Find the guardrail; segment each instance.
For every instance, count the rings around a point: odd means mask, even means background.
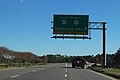
[[[102,69],[111,68],[119,68],[120,70],[120,65],[105,65],[107,66],[99,65],[92,65],[91,67]]]

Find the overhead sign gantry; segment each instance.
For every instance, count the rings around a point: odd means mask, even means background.
[[[60,15],[56,14],[54,15],[53,24],[53,29],[52,27],[53,31],[53,36],[50,38],[56,38],[54,39],[60,38],[65,39],[69,38],[70,39],[92,39],[91,36],[91,30],[102,30],[103,32],[103,65],[106,65],[106,25],[105,27],[106,23],[107,22],[89,22],[89,15]]]

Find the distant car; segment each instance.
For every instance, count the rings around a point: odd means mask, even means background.
[[[79,57],[75,57],[72,61],[72,68],[79,67],[84,69],[85,65],[85,60],[84,60]]]

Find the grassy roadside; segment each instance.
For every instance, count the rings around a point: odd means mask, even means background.
[[[32,65],[23,65],[25,66],[19,65],[15,65],[14,67],[12,66],[7,66],[9,67],[4,66],[0,66],[0,71],[1,71],[14,70],[14,69],[25,68],[27,67],[32,68],[37,67],[38,68],[45,67],[47,65],[45,64],[36,64]]]
[[[97,68],[93,68],[91,67],[90,69],[95,71],[98,72],[111,76],[115,78],[116,78],[120,79],[120,69],[114,68],[103,69]]]
[[[108,68],[110,69],[101,69],[105,72],[104,73],[116,74],[120,76],[120,69]]]
[[[116,78],[119,78],[120,80],[120,69],[110,68],[108,69],[102,69],[104,74],[106,74],[112,76]]]
[[[16,69],[16,67],[10,67],[6,68],[0,68],[0,71],[12,70]]]

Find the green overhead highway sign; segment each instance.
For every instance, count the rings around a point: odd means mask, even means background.
[[[54,19],[53,30],[53,34],[75,34],[84,35],[88,35],[88,26],[89,16],[87,15],[54,15]]]

